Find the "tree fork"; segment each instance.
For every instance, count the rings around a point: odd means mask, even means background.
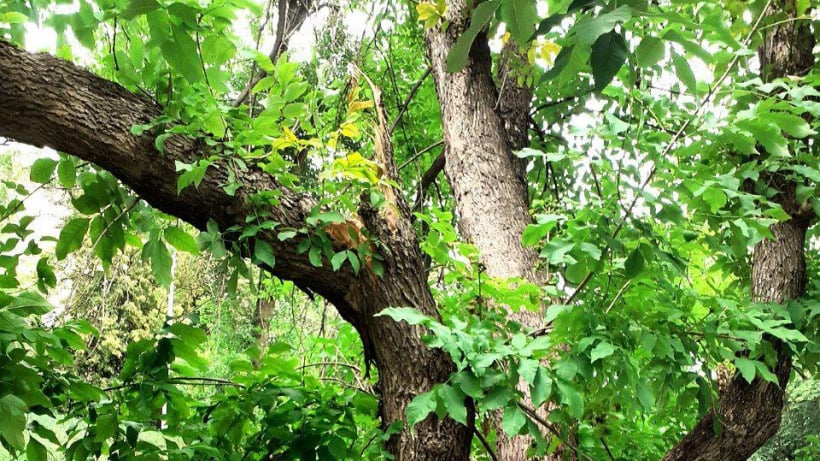
[[[132,126],[149,122],[161,114],[161,108],[152,102],[74,65],[49,55],[29,53],[0,40],[0,135],[29,145],[50,147],[94,163],[111,173],[157,209],[186,221],[200,229],[205,229],[209,220],[213,220],[223,229],[243,224],[258,211],[252,199],[257,192],[275,189],[280,193],[280,205],[266,209],[272,219],[288,227],[302,227],[314,202],[279,185],[268,174],[252,169],[239,176],[243,185],[234,196],[227,195],[222,188],[228,181],[226,168],[209,168],[198,189],[187,188],[178,193],[175,161],[191,163],[203,153],[196,140],[178,136],[166,140],[162,154],[157,152],[151,132],[137,137],[130,132]],[[382,418],[385,425],[404,418],[406,407],[415,396],[446,380],[455,368],[444,351],[428,349],[421,340],[422,329],[375,315],[384,308],[394,306],[414,307],[424,314],[438,318],[417,243],[407,230],[413,227],[404,213],[397,224],[399,232],[378,228],[382,224],[375,218],[367,223],[392,249],[384,261],[385,277],[379,278],[366,270],[356,274],[348,267],[336,273],[326,266],[315,268],[304,254],[299,255],[293,241],[282,242],[273,234],[261,235],[277,253],[277,265],[265,268],[278,277],[289,280],[328,299],[345,319],[354,325],[374,357],[379,370]],[[412,435],[406,427],[388,442],[388,449],[397,459],[410,461],[465,460],[469,458],[471,429],[450,419],[440,421],[432,416],[416,426]]]

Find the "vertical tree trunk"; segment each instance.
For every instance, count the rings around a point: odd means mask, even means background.
[[[521,237],[524,228],[531,222],[524,164],[512,151],[528,146],[527,126],[532,90],[518,86],[513,74],[504,65],[499,74],[504,83],[500,96],[492,75],[492,61],[486,35],[482,32],[476,38],[470,51],[466,67],[458,73],[447,73],[446,62],[448,53],[470,21],[468,3],[462,0],[448,1],[447,19],[450,23],[446,29],[435,27],[427,31],[426,39],[440,104],[446,145],[445,173],[453,191],[459,232],[479,250],[479,258],[489,276],[503,278],[519,277],[535,283],[544,282],[535,270],[538,259],[536,252],[522,246]],[[532,441],[529,437],[507,437],[500,428],[500,418],[495,418],[498,437],[497,456],[504,461],[527,460],[526,452]],[[538,312],[511,312],[509,317],[530,328],[540,327],[542,317]],[[525,396],[530,392],[525,382],[518,386]],[[515,50],[508,46],[509,59],[516,59]]]
[[[791,370],[791,360],[788,350],[776,341],[772,341],[779,357],[774,372],[778,379],[778,385],[756,378],[749,384],[738,373],[721,394],[717,413],[706,414],[690,433],[664,457],[665,461],[703,460],[738,461],[746,460],[776,432],[780,424],[786,387]],[[806,232],[814,214],[795,199],[796,185],[777,174],[764,174],[760,179],[779,192],[775,199],[791,216],[790,220],[771,226],[774,240],[765,240],[756,245],[753,256],[751,296],[755,302],[780,303],[802,297],[807,277],[804,254]],[[813,49],[814,39],[808,20],[781,21],[773,28],[758,51],[764,81],[789,75],[805,75],[814,65]],[[805,12],[796,12],[795,0],[781,0],[771,7],[768,15],[783,12],[792,20]],[[718,433],[714,431],[715,418],[723,429]]]

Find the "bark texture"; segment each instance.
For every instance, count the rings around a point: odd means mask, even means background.
[[[492,63],[486,37],[483,33],[477,37],[470,52],[467,66],[460,72],[448,73],[446,69],[447,54],[467,25],[469,18],[467,4],[464,0],[448,1],[447,18],[450,23],[446,30],[436,27],[428,30],[426,34],[429,55],[440,103],[446,146],[445,173],[453,191],[458,219],[459,232],[479,249],[482,264],[486,266],[488,275],[495,277],[522,277],[533,280],[537,254],[523,247],[519,238],[530,220],[527,199],[527,186],[523,176],[523,162],[513,155],[511,146],[500,111],[499,94],[492,76]]]
[[[434,27],[426,32],[426,41],[440,104],[446,147],[444,168],[453,193],[460,234],[479,249],[479,258],[489,276],[501,278],[519,277],[535,283],[543,283],[543,277],[535,271],[539,256],[532,249],[523,247],[521,237],[524,228],[531,222],[524,162],[512,152],[529,145],[528,136],[529,107],[532,96],[531,89],[519,85],[509,63],[521,58],[512,44],[505,47],[505,58],[499,72],[500,92],[493,78],[492,61],[486,35],[482,32],[475,39],[464,69],[456,73],[447,73],[446,62],[448,53],[468,24],[471,2],[457,0],[448,2],[447,17],[448,28]],[[532,441],[529,437],[507,437],[500,427],[500,413],[494,417],[498,437],[497,452],[499,459],[510,461],[525,460]],[[529,328],[541,327],[542,317],[538,312],[510,312],[510,318]],[[530,394],[528,385],[523,382],[518,387],[526,397]],[[544,409],[538,409],[540,416],[545,416]]]
[[[776,433],[780,424],[786,388],[791,370],[791,359],[785,347],[773,340],[779,358],[774,370],[779,386],[757,378],[750,384],[737,373],[721,394],[717,412],[705,415],[685,438],[664,457],[664,461],[740,461],[748,459],[754,452]],[[796,185],[779,175],[765,174],[760,179],[779,192],[774,198],[791,216],[790,220],[771,226],[774,240],[765,240],[755,246],[752,263],[752,299],[759,302],[780,303],[803,296],[807,277],[804,250],[806,232],[814,216],[795,196]],[[767,81],[789,75],[798,76],[806,74],[814,65],[813,49],[814,40],[809,21],[792,20],[805,12],[795,12],[795,0],[781,0],[770,7],[769,14],[784,12],[792,21],[782,21],[771,30],[758,51],[763,79]],[[718,435],[713,428],[716,417],[723,428]]]
[[[203,153],[202,146],[184,137],[173,137],[165,143],[163,154],[156,150],[152,133],[135,136],[129,131],[133,125],[146,123],[161,114],[161,108],[149,101],[74,65],[45,54],[31,54],[0,40],[0,136],[35,146],[47,146],[94,163],[110,172],[154,207],[184,220],[203,230],[211,218],[223,229],[244,224],[247,217],[267,213],[269,217],[285,226],[300,228],[314,202],[277,184],[273,178],[260,171],[235,172],[243,186],[233,197],[225,193],[222,186],[228,183],[227,165],[209,169],[198,189],[188,187],[177,195],[175,161],[190,163]],[[364,206],[360,212],[368,229],[392,250],[384,259],[385,273],[381,279],[366,270],[357,275],[350,270],[335,272],[328,266],[313,267],[304,254],[297,254],[294,241],[281,242],[272,234],[258,236],[272,245],[277,255],[277,266],[267,268],[271,273],[327,298],[360,333],[367,352],[379,368],[382,415],[385,424],[403,419],[407,404],[417,395],[446,380],[453,370],[453,364],[445,352],[427,349],[420,339],[422,330],[374,315],[389,306],[411,306],[430,316],[438,316],[427,282],[427,277],[403,197],[396,192],[391,215]],[[451,420],[439,421],[432,417],[416,426],[412,436],[407,429],[389,441],[388,448],[400,461],[468,460],[471,435],[469,429]],[[278,206],[267,205],[257,197],[273,190],[280,194]]]

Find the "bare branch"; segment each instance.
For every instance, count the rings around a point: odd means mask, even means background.
[[[426,79],[432,72],[432,67],[428,66],[427,70],[425,72],[419,80],[414,84],[404,102],[401,106],[397,115],[390,128],[390,134],[394,131],[401,120],[404,114],[408,108],[410,103],[415,95]]]

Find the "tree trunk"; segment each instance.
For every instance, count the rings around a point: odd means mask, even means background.
[[[664,457],[664,461],[695,461],[700,460],[739,461],[748,459],[754,452],[776,433],[780,424],[786,387],[791,370],[791,359],[785,347],[773,340],[779,358],[774,370],[779,386],[756,377],[750,384],[737,373],[720,397],[717,414],[711,412],[703,417],[688,435]],[[796,200],[795,193],[796,185],[775,174],[764,174],[760,180],[779,191],[775,199],[791,216],[790,220],[771,226],[774,240],[765,240],[756,245],[753,256],[751,296],[755,302],[780,303],[803,296],[807,276],[804,256],[805,234],[814,216],[812,212]],[[814,65],[813,49],[814,39],[808,20],[780,21],[770,32],[758,52],[761,63],[761,71],[765,81],[789,75],[805,75]],[[769,16],[782,11],[791,19],[802,16],[804,12],[796,12],[795,0],[783,0],[769,9]],[[715,418],[723,429],[717,434],[714,429]]]
[[[314,202],[276,183],[269,175],[254,169],[238,174],[242,187],[231,196],[222,189],[228,183],[227,168],[210,168],[198,188],[189,187],[177,193],[176,161],[190,163],[207,152],[193,140],[179,136],[166,140],[163,153],[156,151],[153,134],[131,135],[131,126],[148,122],[161,114],[161,109],[150,101],[64,61],[45,54],[31,54],[0,40],[0,135],[33,146],[47,146],[94,163],[113,174],[154,207],[182,219],[203,230],[211,219],[222,229],[244,225],[248,217],[267,212],[269,218],[291,228],[302,228]],[[257,235],[273,247],[277,255],[276,267],[266,267],[271,273],[327,298],[360,333],[369,360],[374,360],[379,369],[383,424],[404,419],[406,406],[417,394],[428,391],[433,384],[445,382],[455,367],[445,352],[428,349],[421,340],[422,329],[373,315],[390,306],[410,306],[429,316],[438,317],[408,212],[401,194],[393,194],[400,213],[388,217],[365,207],[360,211],[367,228],[392,250],[384,257],[385,274],[381,279],[365,269],[357,275],[348,267],[335,272],[327,265],[315,268],[304,254],[299,254],[293,241],[280,242],[274,233]],[[416,426],[412,435],[407,428],[387,442],[389,451],[402,461],[468,460],[471,440],[470,429],[450,419],[439,421],[432,416]],[[280,204],[259,210],[253,195],[272,190],[280,192]],[[254,248],[252,240],[241,248]]]
[[[486,269],[487,275],[500,278],[521,278],[537,284],[544,283],[544,276],[535,272],[539,256],[535,251],[522,245],[521,236],[525,227],[531,223],[524,161],[512,152],[528,145],[527,125],[532,94],[530,89],[519,86],[506,64],[501,69],[502,90],[500,95],[493,78],[492,61],[486,35],[479,32],[470,51],[466,67],[458,73],[447,73],[446,62],[448,53],[469,22],[470,9],[464,0],[448,1],[447,18],[448,28],[435,27],[426,31],[426,40],[440,104],[446,147],[445,173],[452,188],[460,234],[478,249],[480,262]],[[499,416],[494,418],[498,436],[497,453],[499,459],[510,461],[525,460],[532,441],[529,437],[507,437],[501,429]],[[541,327],[543,317],[537,312],[519,311],[510,313],[510,318],[531,329]],[[505,49],[508,59],[519,58],[513,44]],[[526,396],[530,395],[528,385],[522,381],[518,388]]]

